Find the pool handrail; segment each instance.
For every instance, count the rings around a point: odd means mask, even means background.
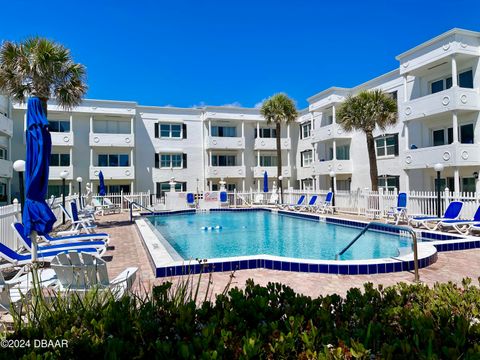
[[[366,225],[358,235],[346,246],[339,252],[335,256],[335,260],[338,260],[339,256],[343,255],[362,235],[364,235],[367,230],[373,226],[377,226],[385,228],[396,229],[408,232],[412,236],[413,244],[412,244],[414,256],[414,264],[415,278],[415,282],[420,282],[419,274],[418,257],[417,236],[415,231],[410,227],[383,223],[377,222],[371,222]]]
[[[133,205],[135,205],[150,212],[150,213],[154,214],[156,213],[152,210],[142,205],[135,201],[131,201],[129,202],[130,218],[130,222],[133,222]]]

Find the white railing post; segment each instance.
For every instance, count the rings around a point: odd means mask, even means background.
[[[123,189],[121,189],[120,196],[120,205],[122,213],[124,209],[123,205],[124,199],[123,193]]]
[[[378,190],[378,202],[379,206],[380,216],[382,219],[384,216],[384,190],[381,186]]]
[[[450,192],[448,188],[449,187],[445,188],[444,195],[444,209],[447,209],[449,203],[450,193]]]
[[[237,191],[238,190],[234,189],[234,208],[238,207],[237,206]]]

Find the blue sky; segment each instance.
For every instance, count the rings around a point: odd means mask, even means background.
[[[480,31],[480,1],[476,0],[330,1],[285,1],[281,0],[203,1],[174,0],[170,1],[130,0],[64,1],[52,0],[41,2],[16,0],[2,3],[2,21],[0,27],[0,39],[18,41],[30,35],[40,35],[61,42],[71,49],[74,59],[86,65],[88,72],[89,98],[137,101],[145,105],[169,105],[183,107],[234,104],[251,107],[278,91],[286,92],[297,101],[299,108],[307,106],[306,98],[331,86],[354,86],[398,67],[396,55],[454,27]]]

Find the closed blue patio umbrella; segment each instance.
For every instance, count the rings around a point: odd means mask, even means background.
[[[36,97],[28,99],[27,114],[26,145],[25,186],[26,198],[23,213],[22,220],[25,230],[25,235],[29,237],[32,232],[36,232],[31,236],[33,244],[32,261],[36,261],[36,233],[41,235],[47,234],[51,231],[56,219],[52,211],[45,201],[48,187],[49,170],[49,166],[51,150],[51,137],[48,128],[48,122],[40,99]]]
[[[268,184],[268,176],[267,171],[264,172],[263,183],[263,192],[265,192],[265,193],[269,191]]]
[[[99,194],[100,196],[104,196],[106,195],[106,191],[105,187],[104,178],[102,171],[100,171],[98,175],[100,184],[99,185]]]

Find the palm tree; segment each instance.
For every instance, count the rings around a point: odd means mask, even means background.
[[[282,123],[288,124],[296,120],[298,113],[294,101],[285,94],[283,93],[278,93],[263,102],[260,112],[262,116],[266,119],[268,124],[274,123],[276,127],[277,169],[277,179],[280,192],[280,200],[283,204],[283,192],[281,176],[282,172],[282,163],[281,140],[281,127]]]
[[[79,105],[87,89],[85,82],[86,70],[83,65],[73,62],[69,50],[62,45],[41,37],[33,37],[19,43],[5,41],[0,48],[0,90],[19,102],[24,103],[29,96],[41,98],[46,115],[47,111],[47,101],[51,98],[55,98],[60,106],[67,110]]]
[[[378,191],[378,173],[373,132],[377,127],[384,132],[388,126],[393,125],[397,122],[397,102],[389,95],[380,90],[376,89],[371,91],[365,90],[354,96],[349,96],[341,106],[337,114],[337,122],[342,126],[345,131],[359,130],[365,132],[369,158],[371,185],[372,191]]]

